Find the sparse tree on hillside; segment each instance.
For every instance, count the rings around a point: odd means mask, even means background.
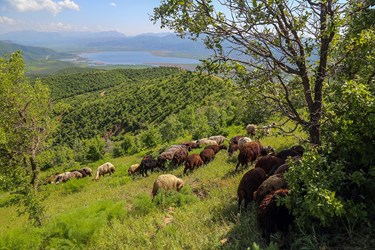
[[[0,188],[7,191],[11,191],[17,195],[19,205],[23,205],[29,214],[29,218],[37,225],[41,225],[43,208],[40,203],[37,193],[39,168],[36,162],[36,157],[44,147],[47,137],[51,132],[53,123],[50,117],[50,107],[49,90],[37,80],[33,86],[24,75],[24,63],[20,52],[16,52],[9,57],[4,58],[0,58],[0,168]]]
[[[321,130],[324,87],[330,75],[330,67],[334,64],[330,57],[330,51],[339,39],[342,14],[344,7],[343,3],[336,0],[316,1],[300,1],[267,0],[257,1],[231,0],[222,1],[204,0],[188,0],[184,1],[170,0],[162,0],[160,6],[155,9],[151,20],[155,22],[160,21],[162,27],[166,27],[173,30],[182,37],[187,36],[192,39],[203,38],[207,47],[215,53],[204,63],[204,68],[214,72],[226,73],[235,71],[238,82],[243,84],[247,89],[251,89],[252,97],[256,93],[269,105],[271,104],[298,125],[302,125],[309,132],[310,142],[317,145],[321,145]],[[300,98],[304,100],[301,106]]]

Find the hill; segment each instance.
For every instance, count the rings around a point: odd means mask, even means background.
[[[51,49],[39,47],[30,46],[26,46],[7,41],[0,41],[0,55],[8,54],[8,55],[18,50],[22,51],[22,54],[25,61],[28,62],[35,60],[46,60],[44,61],[51,60],[65,58],[70,56],[69,54],[57,52]]]
[[[196,113],[196,119],[204,119],[202,127],[212,127],[218,134],[225,124],[232,124],[236,113],[244,108],[237,108],[240,102],[241,93],[237,87],[218,79],[196,74],[176,68],[162,67],[158,68],[101,70],[88,70],[83,72],[64,74],[56,74],[40,79],[50,87],[52,96],[58,106],[65,105],[64,113],[56,137],[58,142],[72,144],[75,140],[89,139],[99,135],[113,134],[117,135],[124,131],[134,133],[152,126],[159,127],[164,124],[165,120],[174,115],[180,117],[179,121],[185,121],[181,125],[181,130],[188,129],[192,134],[195,121],[194,116],[189,122],[188,112]],[[201,133],[215,132],[204,129]],[[232,95],[237,92],[237,96]]]

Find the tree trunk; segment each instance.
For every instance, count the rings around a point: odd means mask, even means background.
[[[36,191],[38,186],[37,184],[38,176],[37,166],[35,160],[33,156],[31,156],[29,160],[30,160],[31,167],[32,171],[32,175],[31,184]]]
[[[309,131],[310,141],[313,145],[320,146],[321,144],[321,118],[322,102],[320,101],[318,102],[314,102],[313,108],[312,109],[310,113],[310,120]]]

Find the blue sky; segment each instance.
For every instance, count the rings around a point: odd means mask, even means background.
[[[159,32],[165,32],[168,30],[161,30],[158,25],[154,25],[149,19],[149,14],[152,14],[153,8],[159,6],[160,0],[0,0],[0,33],[25,30],[54,31],[90,31],[94,32],[101,31],[117,31],[130,36],[150,32],[154,33]]]

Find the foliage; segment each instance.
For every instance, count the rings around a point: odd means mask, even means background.
[[[289,169],[289,171],[285,174],[290,191],[290,195],[284,199],[287,206],[293,213],[296,217],[298,225],[304,228],[311,226],[312,222],[317,221],[324,226],[331,225],[336,219],[344,214],[344,203],[342,198],[338,197],[336,193],[337,188],[346,177],[343,171],[344,167],[342,163],[328,163],[326,158],[322,156],[315,151],[305,152],[302,160]]]
[[[85,155],[85,159],[90,162],[98,161],[104,157],[104,152],[105,142],[98,136],[95,137],[91,139],[84,140],[83,143],[86,152]]]
[[[19,194],[17,201],[24,206],[25,211],[29,212],[29,217],[32,222],[37,225],[41,225],[43,209],[38,198],[37,194],[39,167],[36,162],[36,157],[43,149],[54,124],[50,116],[50,109],[49,91],[38,79],[33,86],[24,75],[24,65],[21,53],[17,51],[8,58],[0,58],[0,135],[0,170],[1,188]]]
[[[164,0],[155,9],[151,18],[155,23],[160,21],[160,26],[173,30],[182,37],[188,37],[194,40],[202,38],[207,48],[213,50],[213,55],[204,62],[200,69],[234,78],[252,96],[256,96],[257,100],[265,106],[276,110],[305,128],[309,133],[311,143],[321,145],[320,131],[322,108],[323,87],[331,76],[327,66],[334,61],[331,57],[332,48],[337,42],[340,37],[339,31],[343,24],[341,12],[346,5],[338,1],[320,1],[316,2],[306,1],[221,1],[215,5],[215,1],[200,1],[190,0],[186,1]]]
[[[143,146],[147,148],[153,148],[157,146],[161,141],[161,137],[159,132],[156,128],[152,127],[150,127],[145,131],[140,133],[139,138],[140,136],[140,141]]]

